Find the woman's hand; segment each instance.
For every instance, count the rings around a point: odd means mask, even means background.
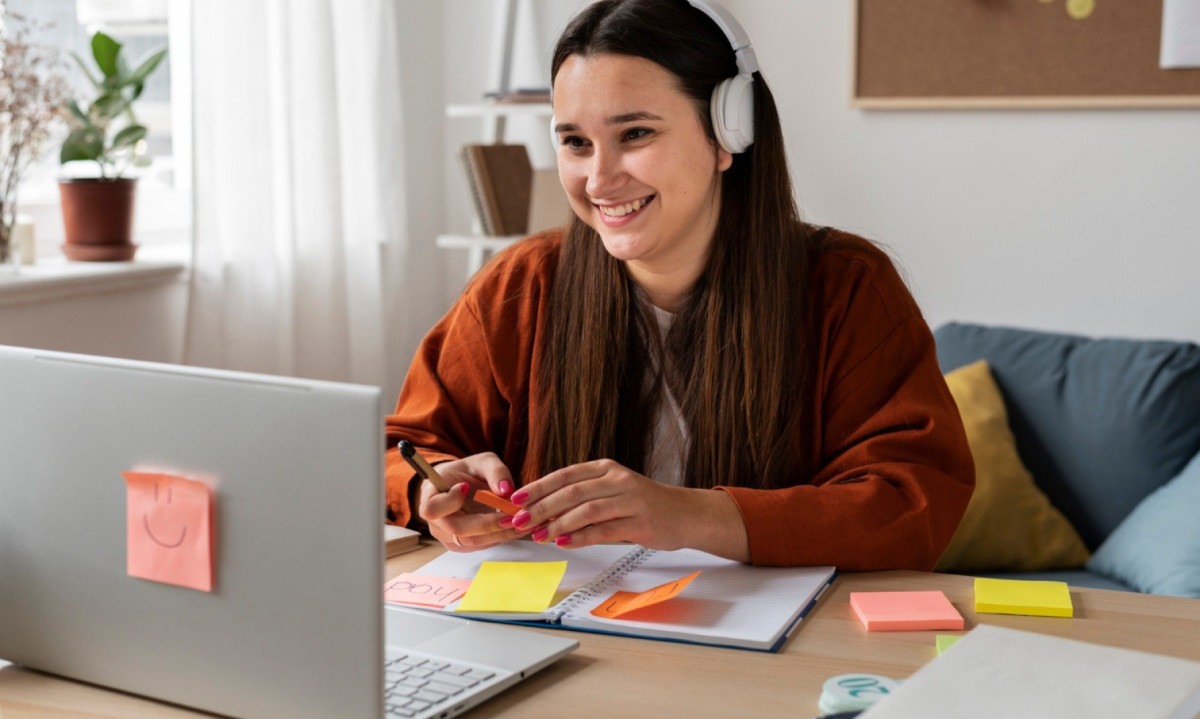
[[[521,530],[532,530],[534,541],[554,541],[561,547],[580,547],[600,543],[626,541],[657,549],[694,548],[746,562],[749,556],[748,541],[741,516],[731,497],[721,491],[693,489],[660,484],[611,460],[599,460],[570,466],[551,473],[516,492],[510,499],[523,509],[513,519],[514,526]]]
[[[502,497],[508,497],[514,489],[510,472],[496,454],[488,452],[437,465],[438,472],[451,487],[448,492],[439,492],[430,482],[423,482],[420,490],[419,515],[427,524],[432,535],[451,551],[461,552],[472,551],[509,541],[523,535],[528,531],[513,529],[513,518],[465,498],[475,489],[488,489]]]

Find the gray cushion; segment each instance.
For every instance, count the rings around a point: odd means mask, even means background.
[[[1179,473],[1200,448],[1200,346],[1184,342],[1117,339],[1093,339],[1081,336],[952,323],[935,331],[941,368],[946,372],[979,359],[986,359],[1005,399],[1018,450],[1036,483],[1073,524],[1089,547],[1094,550],[1142,499]]]

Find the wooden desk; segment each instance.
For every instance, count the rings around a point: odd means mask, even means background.
[[[841,574],[778,655],[573,632],[581,648],[518,686],[487,702],[470,716],[520,717],[604,715],[627,717],[658,716],[720,717],[743,716],[815,717],[823,680],[840,673],[867,672],[903,679],[935,656],[934,632],[866,632],[848,607],[849,591],[941,589],[965,617],[967,630],[982,622],[1200,661],[1200,601],[1091,589],[1071,589],[1076,615],[1071,619],[974,614],[972,580],[964,576],[902,572]],[[5,719],[74,717],[111,718],[191,717],[203,715],[9,666],[0,670],[0,713]],[[419,567],[442,551],[437,547],[427,546],[388,561],[387,577]]]

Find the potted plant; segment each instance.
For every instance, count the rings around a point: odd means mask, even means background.
[[[142,93],[146,79],[159,65],[166,53],[165,48],[150,52],[131,69],[122,55],[122,44],[103,32],[95,32],[90,41],[96,72],[76,53],[71,54],[95,89],[96,97],[84,107],[73,99],[67,103],[70,131],[61,148],[60,162],[94,161],[100,176],[63,177],[59,183],[66,241],[62,249],[69,259],[88,261],[116,261],[132,259],[136,251],[132,238],[136,178],[124,176],[132,165],[144,166],[150,162],[145,153],[146,127],[140,124],[133,112],[133,103]]]

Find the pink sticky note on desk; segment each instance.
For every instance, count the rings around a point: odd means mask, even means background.
[[[207,592],[212,592],[214,575],[213,552],[213,494],[206,483],[168,474],[166,473],[122,472],[126,481],[127,497],[127,575],[135,577]]]
[[[941,591],[850,592],[850,606],[868,631],[962,630],[964,626],[964,619]]]
[[[442,577],[409,573],[403,573],[386,583],[384,589],[384,601],[439,607],[445,607],[465,594],[472,580]]]
[[[604,618],[615,618],[632,611],[666,601],[676,596],[700,574],[700,569],[680,579],[671,581],[639,593],[622,591],[615,592],[610,598],[590,611],[593,615]]]

